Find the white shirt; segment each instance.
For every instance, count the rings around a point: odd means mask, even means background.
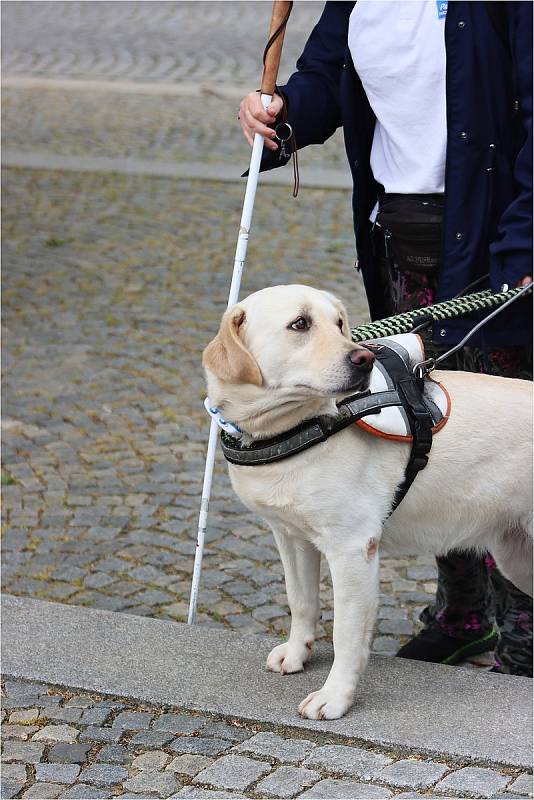
[[[440,193],[444,192],[445,159],[447,135],[446,122],[445,66],[446,60],[444,34],[446,3],[429,0],[357,0],[349,21],[348,43],[354,65],[376,118],[376,124],[371,153],[371,166],[375,180],[382,184],[388,193]]]

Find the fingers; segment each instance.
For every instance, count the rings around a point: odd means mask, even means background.
[[[518,284],[517,283],[518,288],[527,286],[531,283],[533,279],[532,276],[525,276],[524,278],[520,280]]]
[[[271,126],[275,123],[277,114],[279,113],[283,105],[282,100],[279,96],[275,95],[271,103],[267,109],[264,109],[259,94],[254,92],[247,95],[241,102],[239,110],[239,120],[245,137],[248,143],[252,146],[255,134],[258,133],[265,137],[265,146],[269,149],[274,151],[278,149],[278,145],[273,141],[275,134]]]

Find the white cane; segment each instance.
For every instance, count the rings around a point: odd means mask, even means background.
[[[237,302],[240,288],[242,273],[245,260],[263,149],[264,137],[260,134],[256,134],[254,140],[235,255],[233,271],[227,307],[231,306]],[[212,418],[210,427],[203,484],[193,573],[188,618],[188,625],[193,624],[197,607],[198,593],[209,507],[218,433],[219,429],[216,420]],[[261,88],[261,101],[265,109],[270,104],[276,83],[287,19],[293,3],[283,0],[274,0],[269,35],[269,39],[264,58],[264,67]]]

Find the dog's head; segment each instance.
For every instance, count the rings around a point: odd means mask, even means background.
[[[346,310],[340,301],[329,293],[301,285],[286,285],[264,289],[251,295],[225,312],[218,333],[203,352],[203,363],[207,374],[210,399],[217,405],[239,398],[240,402],[274,401],[279,403],[305,401],[311,398],[338,398],[367,389],[374,358],[370,351],[352,342]]]

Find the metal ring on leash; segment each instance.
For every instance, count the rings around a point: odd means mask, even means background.
[[[413,369],[414,374],[418,377],[423,378],[431,372],[441,362],[461,349],[470,338],[482,327],[488,322],[499,314],[499,313],[533,288],[534,282],[530,282],[529,284],[523,287],[501,305],[477,323],[463,338],[459,343],[435,359],[428,359],[415,365]],[[430,363],[433,365],[427,367]]]

